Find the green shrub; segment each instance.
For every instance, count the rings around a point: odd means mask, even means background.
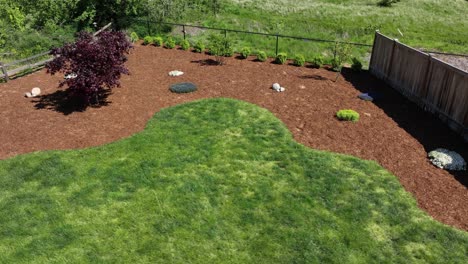
[[[354,57],[353,59],[352,57],[352,67],[351,65],[352,70],[356,71],[357,72],[361,71],[362,69],[362,64],[360,60]]]
[[[232,43],[230,39],[218,34],[212,34],[208,36],[209,46],[209,54],[214,55],[218,64],[223,64],[224,62],[223,56],[224,57],[232,56],[234,52],[233,51]]]
[[[258,51],[257,54],[257,59],[258,61],[262,61],[263,62],[267,60],[267,56],[265,52],[263,51]]]
[[[342,109],[344,110],[340,110],[336,113],[336,117],[340,120],[357,122],[359,119],[360,118],[359,113],[356,112],[356,111],[349,109]]]
[[[303,55],[296,55],[294,59],[294,62],[293,62],[295,66],[299,66],[299,67],[304,65],[305,63],[305,59]]]
[[[318,55],[316,56],[312,59],[311,66],[314,68],[321,68],[324,62],[324,60],[322,56]]]
[[[183,50],[189,50],[190,48],[190,42],[187,40],[183,40],[180,45]]]
[[[196,43],[194,47],[195,52],[202,53],[205,51],[205,44],[203,42],[200,41],[196,42]]]
[[[171,49],[175,48],[176,44],[175,40],[171,37],[168,37],[166,40],[165,47],[169,49]]]
[[[135,42],[139,40],[139,37],[137,33],[135,32],[131,32],[130,37],[131,42],[135,43]]]
[[[149,45],[153,43],[153,37],[149,36],[145,36],[143,40],[143,45]]]
[[[155,46],[162,47],[164,45],[163,38],[159,36],[157,36],[153,38],[153,43]]]
[[[280,64],[285,64],[287,60],[287,53],[278,53],[278,54],[275,59],[275,63]]]
[[[337,72],[341,71],[341,61],[340,63],[339,59],[335,58],[334,57],[331,61],[332,70]]]
[[[177,83],[170,86],[170,91],[176,93],[188,93],[196,91],[197,89],[196,85],[192,83],[188,82],[184,82],[182,83]]]
[[[251,49],[249,47],[245,47],[243,48],[242,49],[240,53],[241,57],[241,58],[245,59],[248,58],[248,57],[251,53]]]

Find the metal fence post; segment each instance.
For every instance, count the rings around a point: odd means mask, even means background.
[[[227,35],[227,30],[225,28],[224,32],[224,36],[226,39]]]
[[[3,63],[0,62],[0,67],[4,75],[5,81],[8,82],[9,80],[8,72],[7,72],[6,68]]]
[[[276,57],[278,54],[279,40],[279,36],[280,35],[276,34],[276,47],[275,51]]]
[[[334,52],[334,59],[336,62],[337,48],[337,43],[339,42],[335,41]]]
[[[148,16],[146,21],[147,23],[147,31],[148,35],[151,35],[151,31],[149,18]]]
[[[183,31],[182,29],[183,34],[183,38],[185,41],[186,37],[185,25],[183,25]]]

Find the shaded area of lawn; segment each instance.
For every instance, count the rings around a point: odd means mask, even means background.
[[[82,150],[38,152],[0,161],[0,262],[90,262],[235,263],[291,263],[382,262],[401,263],[424,262],[466,263],[468,234],[433,221],[418,208],[413,198],[405,192],[395,177],[375,163],[347,156],[311,150],[293,141],[287,128],[266,110],[244,102],[228,99],[209,99],[185,104],[163,110],[150,121],[144,131],[126,139],[104,146]]]

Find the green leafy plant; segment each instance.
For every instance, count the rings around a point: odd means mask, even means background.
[[[166,40],[165,47],[169,49],[171,49],[175,48],[176,44],[175,40],[171,37],[168,37]]]
[[[164,45],[163,38],[159,36],[157,36],[153,38],[153,43],[155,46],[162,47]]]
[[[232,56],[233,52],[232,43],[230,39],[218,34],[212,34],[208,36],[209,46],[209,51],[211,55],[214,55],[216,60],[219,65],[224,64],[224,60],[223,57],[228,56]]]
[[[245,59],[248,58],[248,57],[251,53],[251,49],[249,47],[245,47],[243,48],[242,49],[240,53],[241,57],[241,58]]]
[[[317,55],[312,59],[311,63],[311,67],[316,68],[321,68],[324,63],[324,60],[322,56],[318,55]]]
[[[275,63],[280,64],[285,64],[287,60],[287,53],[278,53],[278,54],[275,59]]]
[[[189,50],[190,48],[190,42],[187,40],[183,40],[180,45],[183,50]]]
[[[258,61],[262,61],[263,62],[267,60],[267,56],[265,52],[263,51],[258,51],[257,54],[257,59]]]
[[[351,121],[356,122],[359,120],[360,116],[356,111],[349,109],[341,109],[343,110],[339,110],[336,114],[336,117],[340,120],[347,121]]]
[[[188,82],[184,82],[182,83],[178,83],[171,85],[169,89],[171,92],[178,93],[188,93],[193,92],[197,90],[197,86],[195,84]]]
[[[135,32],[131,32],[130,37],[131,42],[134,43],[139,40],[139,37],[137,33]]]
[[[358,59],[354,57],[352,59],[352,63],[351,68],[352,70],[357,72],[361,71],[363,66],[362,65],[361,61]]]
[[[296,66],[299,66],[300,67],[304,65],[305,63],[305,59],[303,55],[301,55],[299,54],[295,56],[293,64]]]
[[[143,45],[149,45],[153,43],[153,37],[149,36],[145,36],[143,40]]]
[[[198,43],[197,41],[194,47],[194,51],[198,53],[203,53],[205,50],[205,45],[202,41],[198,41]]]

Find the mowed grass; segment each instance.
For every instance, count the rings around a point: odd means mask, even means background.
[[[378,0],[233,0],[227,0],[223,2],[223,8],[216,17],[207,17],[199,22],[197,17],[189,18],[186,22],[192,23],[197,21],[205,26],[210,26],[292,36],[315,38],[372,44],[375,30],[393,38],[397,38],[402,42],[418,48],[468,54],[468,3],[464,0],[443,1],[439,0],[403,0],[389,7],[381,7],[377,5]],[[296,54],[302,54],[309,60],[318,54],[330,59],[333,55],[334,44],[296,40],[281,39],[279,45],[280,52],[287,52],[291,58]],[[269,37],[230,33],[233,38],[238,40],[237,47],[249,46],[257,50],[265,50],[272,57],[275,52],[275,39]],[[367,65],[371,48],[365,48],[354,47],[352,55],[361,58]]]
[[[418,208],[414,199],[401,186],[396,178],[377,164],[348,156],[313,150],[296,143],[285,126],[268,111],[251,104],[231,99],[209,99],[161,110],[148,124],[144,131],[126,139],[104,146],[80,150],[38,152],[0,161],[0,263],[81,263],[86,262],[109,263],[467,263],[468,233],[435,222]]]

